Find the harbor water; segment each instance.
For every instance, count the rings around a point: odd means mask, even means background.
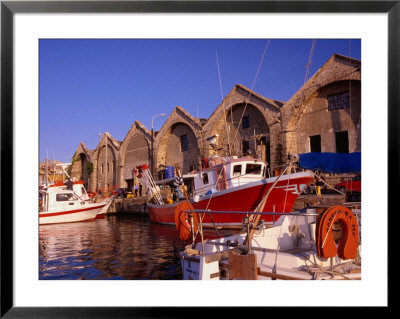
[[[109,214],[103,219],[87,222],[70,223],[47,225],[39,225],[39,280],[78,280],[82,279],[91,280],[182,280],[182,275],[179,254],[188,243],[181,240],[175,226],[163,225],[152,222],[147,215],[123,214]],[[203,233],[215,235],[215,231],[208,229]],[[218,233],[223,236],[232,233],[230,230]]]
[[[48,225],[41,225],[39,229],[39,280],[77,280],[81,279],[96,280],[150,280],[154,279],[167,280],[181,280],[182,276],[178,254],[184,247],[186,243],[181,241],[175,227],[171,226],[152,223],[148,217],[144,216],[122,215],[113,215],[90,222],[71,223]]]

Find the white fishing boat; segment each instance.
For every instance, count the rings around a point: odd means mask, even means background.
[[[84,187],[83,182],[74,182],[72,190],[67,188],[65,184],[58,183],[44,187],[43,185],[39,191],[39,225],[47,224],[62,223],[86,221],[94,220],[97,216],[105,213],[111,204],[113,199],[112,198],[98,202],[93,202],[88,196]]]
[[[256,280],[280,279],[285,280],[330,280],[344,279],[361,280],[361,250],[359,229],[361,218],[361,209],[354,209],[344,206],[331,206],[319,214],[317,208],[309,208],[302,211],[281,215],[274,225],[267,225],[263,222],[259,223],[253,228],[250,222],[251,218],[244,221],[244,232],[221,238],[210,240],[202,240],[192,245],[187,246],[181,254],[181,263],[184,280],[233,280],[237,279]],[[261,218],[269,213],[258,213]]]
[[[39,188],[39,225],[50,224],[76,222],[95,220],[97,216],[101,216],[106,213],[109,207],[113,201],[113,197],[104,199],[100,201],[96,201],[90,198],[85,188],[83,181],[71,181],[68,174],[65,171],[65,167],[69,164],[60,164],[68,178],[68,182],[56,182],[49,184],[41,185]]]

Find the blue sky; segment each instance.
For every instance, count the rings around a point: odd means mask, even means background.
[[[303,85],[312,46],[313,39],[301,39],[289,40],[271,39],[267,45],[269,39],[218,40],[184,40],[162,39],[158,40],[112,39],[107,40],[41,39],[39,45],[39,160],[43,161],[46,157],[69,163],[80,142],[84,142],[89,149],[94,149],[99,141],[99,134],[107,131],[117,140],[123,140],[136,119],[151,130],[151,121],[154,114],[165,113],[169,115],[176,106],[181,106],[194,116],[208,118],[222,101],[221,90],[224,97],[238,83],[253,89],[257,93],[269,98],[286,101]],[[357,39],[342,39],[332,40],[316,39],[308,79],[335,53],[346,55],[361,60],[361,41]],[[168,117],[156,117],[154,121],[154,129],[159,130]]]

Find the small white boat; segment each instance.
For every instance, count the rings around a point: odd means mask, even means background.
[[[41,186],[39,190],[39,225],[48,224],[90,221],[95,219],[96,217],[106,213],[113,200],[113,198],[106,199],[100,202],[95,202],[89,198],[82,180],[77,182],[73,182],[72,189],[68,189],[66,185],[61,182],[46,186]]]
[[[348,279],[361,280],[361,245],[359,228],[361,219],[361,209],[350,209],[344,205],[328,207],[322,213],[318,213],[316,208],[308,208],[298,212],[282,214],[273,226],[258,222],[252,231],[252,225],[248,222],[251,218],[244,221],[244,227],[246,231],[222,238],[202,240],[188,246],[181,253],[181,265],[184,280],[215,280],[230,279],[261,280],[265,279],[308,280]],[[269,213],[261,213],[261,218]],[[206,213],[219,213],[209,211]]]

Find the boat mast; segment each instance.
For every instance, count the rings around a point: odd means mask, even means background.
[[[227,114],[225,106],[225,101],[223,95],[222,85],[220,72],[218,56],[218,52],[216,52],[216,56],[217,64],[219,79],[221,95],[223,106],[224,112],[225,128],[227,137],[228,147],[228,153],[230,158],[231,156],[231,149],[230,138],[228,129],[227,118],[226,120]],[[232,112],[231,110],[231,114],[232,116]],[[233,121],[232,122],[233,124]]]
[[[105,191],[108,191],[107,182],[108,163],[107,160],[107,150],[108,146],[107,141],[107,132],[105,132],[105,188],[104,186]]]
[[[48,150],[47,150],[46,165],[45,175],[46,185],[48,185]]]
[[[307,82],[310,68],[312,64],[312,60],[315,46],[316,40],[314,39],[312,43],[312,47],[310,53],[308,64],[306,66],[307,70],[306,68],[306,71],[304,82],[304,84]]]
[[[265,48],[260,62],[254,79],[252,84],[251,91],[253,91],[255,84],[257,78],[263,61],[267,51],[270,41],[269,39],[268,41]],[[236,139],[236,137],[239,131],[240,126],[244,115],[248,104],[249,104],[251,94],[253,93],[249,92],[248,99],[247,97],[246,102],[240,119],[234,136],[234,142]],[[242,148],[242,152],[243,154],[243,150]]]

